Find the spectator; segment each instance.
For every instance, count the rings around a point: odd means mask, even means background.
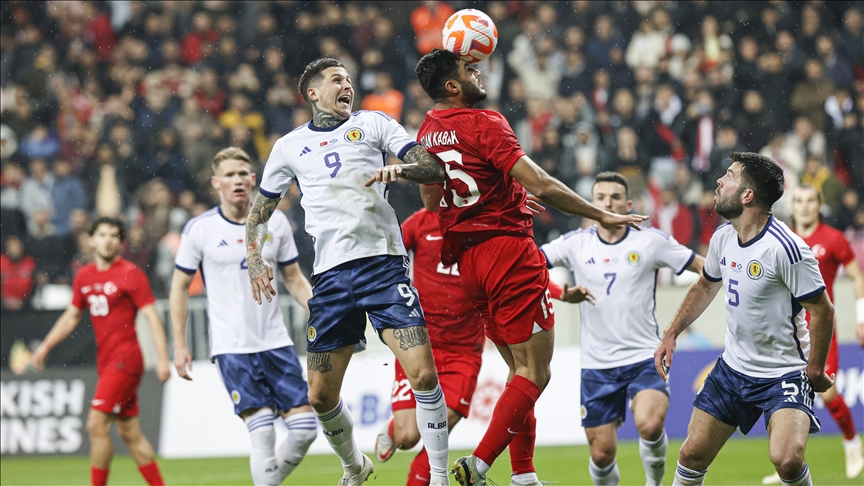
[[[660,202],[652,219],[654,226],[672,236],[683,245],[694,248],[698,237],[698,231],[694,217],[689,207],[680,202],[675,190],[667,189],[661,192]]]
[[[54,210],[54,202],[52,198],[52,192],[55,180],[54,176],[50,170],[45,159],[39,158],[34,158],[29,163],[29,169],[30,175],[21,183],[20,208],[28,220],[28,224],[32,222],[34,213],[41,211],[46,212],[49,216],[53,216]],[[31,233],[36,229],[30,225],[29,230]]]
[[[231,96],[229,109],[222,114],[219,119],[220,126],[230,130],[240,126],[248,128],[252,133],[257,156],[266,158],[269,153],[269,146],[265,130],[265,121],[261,112],[253,110],[249,97],[242,93],[236,93]]]
[[[218,34],[212,27],[212,20],[210,14],[205,11],[199,11],[194,14],[192,22],[192,30],[183,37],[181,48],[181,60],[185,65],[194,66],[201,62],[204,58],[204,53],[202,47],[204,43],[216,43],[218,40]]]
[[[792,82],[796,82],[804,77],[804,68],[807,58],[803,52],[798,47],[794,36],[787,30],[781,30],[778,34],[774,43],[776,51],[779,53],[781,60],[789,73]]]
[[[736,61],[735,66],[735,84],[736,88],[742,91],[756,89],[764,82],[761,78],[761,73],[758,68],[757,62],[758,62],[759,47],[757,41],[752,36],[746,36],[740,42],[738,48],[739,57]]]
[[[845,115],[843,119],[843,127],[839,132],[837,141],[838,147],[838,152],[850,176],[852,184],[860,194],[864,194],[864,111],[857,114],[851,113]]]
[[[587,52],[589,58],[597,66],[604,67],[610,65],[609,55],[610,48],[617,47],[622,50],[624,46],[624,42],[619,34],[615,32],[615,26],[610,16],[606,15],[601,15],[597,17],[594,27],[594,31],[595,37],[588,43]]]
[[[854,66],[864,66],[864,55],[861,51],[861,46],[864,41],[864,18],[860,9],[852,8],[848,8],[844,14],[843,23],[843,30],[837,43],[837,51],[840,56]]]
[[[854,75],[850,64],[844,59],[838,56],[835,50],[834,41],[827,35],[820,35],[817,39],[816,48],[823,65],[825,73],[835,88],[842,89],[850,89],[855,81]]]
[[[200,83],[196,92],[195,97],[200,108],[215,118],[219,117],[225,108],[225,104],[228,98],[228,92],[220,87],[218,74],[213,68],[204,68],[201,73]]]
[[[708,182],[716,180],[711,161],[711,155],[714,143],[715,121],[715,99],[708,90],[700,90],[693,101],[688,105],[685,114],[685,127],[682,134],[685,140],[691,141],[692,159],[692,166],[695,172],[703,178],[703,182]]]
[[[763,99],[760,93],[755,90],[750,90],[744,93],[742,105],[743,111],[735,115],[732,123],[740,129],[740,133],[741,145],[751,151],[766,145],[768,141],[768,135],[777,130],[777,121],[773,114],[765,112]]]
[[[843,120],[846,114],[851,113],[853,106],[853,102],[849,95],[848,91],[840,89],[827,98],[825,105],[825,112],[828,116],[831,122],[826,128],[826,132],[832,132],[842,128],[844,124]]]
[[[655,30],[655,25],[652,19],[647,18],[643,18],[640,24],[639,31],[633,35],[627,48],[626,55],[626,61],[629,66],[634,69],[639,66],[656,67],[661,58],[665,56],[666,52],[666,35],[662,32]]]
[[[821,158],[812,155],[807,158],[804,170],[800,178],[801,183],[811,186],[821,193],[823,204],[823,213],[834,215],[840,206],[843,193],[845,188],[832,172],[826,167]]]
[[[824,110],[825,101],[833,93],[833,87],[830,81],[823,76],[822,64],[817,59],[809,59],[805,66],[806,78],[795,85],[790,101],[790,106],[795,113],[809,118],[816,130],[823,131],[825,126],[825,120],[826,116]]]
[[[731,164],[730,153],[734,151],[746,151],[748,148],[738,143],[738,131],[734,125],[723,125],[716,131],[716,140],[709,156],[709,163],[708,170],[701,174],[702,183],[705,187],[709,188],[716,185],[716,181],[724,175]]]
[[[576,91],[586,95],[590,92],[592,83],[592,72],[588,69],[588,65],[581,51],[574,49],[570,49],[565,56],[565,62],[564,71],[559,83],[558,94],[563,97],[567,97],[572,96]]]
[[[799,174],[804,168],[804,161],[812,155],[824,160],[826,153],[826,139],[824,133],[816,129],[810,119],[804,115],[795,119],[793,126],[793,130],[787,137],[785,143],[790,149],[797,153],[797,157],[788,160],[791,169]]]
[[[54,229],[50,222],[51,214],[47,211],[41,210],[33,213],[28,220],[30,231],[29,237],[24,240],[26,252],[36,260],[35,279],[38,286],[53,283],[70,283],[70,263],[75,251],[75,243],[69,235],[61,237],[54,234]]]
[[[183,112],[175,118],[174,127],[178,134],[182,143],[182,151],[186,158],[186,167],[194,181],[194,186],[199,194],[209,194],[211,172],[209,167],[213,156],[213,147],[219,144],[223,135],[223,128],[207,113],[199,109],[198,103],[192,96],[183,101]]]
[[[759,90],[764,100],[764,112],[773,113],[782,124],[778,129],[785,130],[791,128],[785,121],[789,116],[790,107],[789,98],[792,90],[789,78],[789,73],[786,69],[782,59],[776,52],[767,52],[760,57],[759,66],[764,82]]]
[[[191,187],[191,178],[186,167],[186,161],[180,148],[177,132],[172,128],[163,128],[159,135],[157,144],[146,158],[146,163],[144,167],[144,174],[149,178],[159,178],[164,181],[175,195]]]
[[[441,45],[441,33],[444,27],[446,20],[456,11],[446,2],[427,0],[417,7],[411,12],[410,19],[411,24],[414,30],[416,41],[416,50],[421,55],[425,55]]]
[[[58,236],[65,236],[73,230],[70,216],[75,209],[85,209],[87,205],[87,197],[80,179],[71,171],[71,166],[68,160],[61,158],[54,161],[53,171],[55,179],[51,191],[51,197],[54,202],[52,224]]]
[[[21,186],[26,177],[25,171],[16,163],[10,160],[3,164],[2,175],[2,185],[0,189],[0,208],[12,210],[21,210]]]
[[[401,118],[402,111],[404,100],[403,94],[393,87],[393,82],[392,75],[386,71],[382,71],[377,74],[376,87],[374,91],[363,98],[361,108],[365,110],[381,111],[398,122]]]
[[[24,246],[22,240],[17,236],[10,236],[3,244],[4,254],[0,255],[0,295],[2,295],[2,306],[4,310],[20,310],[26,307],[27,300],[32,296],[34,284],[34,275],[37,261],[31,256],[24,254]]]

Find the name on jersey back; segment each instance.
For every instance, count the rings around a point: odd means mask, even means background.
[[[459,143],[458,139],[457,139],[455,130],[450,131],[436,132],[431,132],[421,137],[420,142],[425,149],[429,149],[431,147],[441,145],[454,145]]]

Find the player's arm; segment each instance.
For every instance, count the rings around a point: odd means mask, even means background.
[[[690,288],[674,316],[669,326],[665,331],[660,343],[654,354],[655,367],[663,379],[667,380],[667,372],[672,364],[672,356],[675,350],[677,337],[700,316],[714,299],[722,285],[722,281],[713,282],[707,279],[703,273]]]
[[[259,192],[247,217],[246,228],[247,265],[252,288],[253,298],[258,304],[262,303],[261,293],[269,303],[276,292],[270,283],[273,278],[273,269],[263,258],[261,254],[267,234],[267,223],[275,210],[281,198],[267,196]]]
[[[157,355],[157,365],[156,369],[157,377],[164,383],[170,376],[170,361],[167,349],[167,340],[163,321],[156,308],[155,304],[151,303],[140,308],[139,311],[148,323],[151,336]]]
[[[686,268],[686,270],[702,275],[702,270],[704,266],[705,259],[702,255],[695,254],[692,262]]]
[[[43,341],[39,346],[32,357],[32,361],[37,370],[44,370],[44,362],[49,352],[72,333],[79,323],[81,318],[81,309],[71,304],[58,319]]]
[[[280,265],[280,272],[286,288],[294,300],[308,310],[308,301],[312,296],[312,289],[311,285],[302,272],[298,263],[296,262],[287,265]]]
[[[186,327],[188,312],[189,289],[195,274],[190,274],[175,268],[172,280],[169,301],[170,314],[174,347],[174,364],[179,376],[187,380],[192,379],[189,373],[192,369],[192,357],[186,341]]]
[[[375,173],[366,183],[367,188],[376,182],[387,184],[401,178],[420,184],[429,184],[445,181],[445,171],[433,155],[420,145],[415,145],[408,150],[402,158],[403,164],[388,165],[377,169]]]
[[[642,228],[637,224],[649,218],[647,216],[635,215],[620,215],[605,211],[593,205],[567,187],[564,183],[549,175],[526,155],[520,157],[510,170],[509,174],[522,184],[525,188],[544,202],[568,214],[580,216],[596,221],[605,226],[617,226],[628,225],[638,230]]]
[[[861,346],[864,347],[864,272],[862,272],[856,258],[853,259],[844,265],[845,270],[853,281],[853,287],[855,299],[855,307],[857,320],[856,333],[858,339]]]
[[[431,212],[438,213],[441,199],[443,198],[444,190],[442,186],[438,184],[423,184],[419,186],[420,188],[420,193],[425,209]]]
[[[807,366],[807,375],[814,391],[822,393],[832,387],[834,377],[825,375],[825,366],[834,328],[834,307],[824,290],[819,295],[800,302],[803,307],[810,313],[810,354]]]

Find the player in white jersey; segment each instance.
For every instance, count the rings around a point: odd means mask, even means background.
[[[674,485],[702,485],[708,467],[736,428],[746,435],[762,414],[769,436],[769,456],[784,484],[792,486],[813,484],[804,457],[808,435],[819,430],[819,423],[812,410],[814,392],[823,392],[833,384],[833,377],[825,374],[825,364],[833,330],[834,310],[813,254],[804,242],[771,214],[772,205],[783,195],[784,180],[782,169],[768,157],[753,153],[731,152],[732,163],[715,190],[715,210],[731,222],[720,227],[711,238],[702,276],[690,289],[655,352],[655,368],[665,379],[671,366],[677,336],[701,315],[722,287],[727,321],[725,349],[695,400],[687,438],[680,450]],[[809,333],[805,321],[804,308],[811,314]]]
[[[594,484],[617,484],[620,478],[616,461],[617,429],[625,420],[628,399],[632,400],[631,409],[640,437],[640,453],[648,484],[661,484],[665,469],[667,442],[664,425],[669,403],[669,387],[654,369],[653,354],[660,340],[655,310],[655,293],[658,268],[669,267],[679,274],[687,270],[700,273],[705,260],[664,232],[651,228],[638,232],[626,228],[610,229],[595,225],[568,233],[542,246],[549,266],[564,266],[573,272],[576,284],[589,288],[591,299],[581,305],[581,414],[590,448],[589,471]],[[592,202],[602,209],[619,214],[628,214],[632,208],[626,179],[616,172],[603,172],[596,177],[592,190]]]
[[[307,330],[307,363],[310,402],[330,444],[342,462],[344,473],[340,485],[360,485],[373,471],[372,461],[360,452],[352,436],[353,419],[339,396],[344,374],[356,346],[363,344],[367,316],[382,340],[391,348],[405,371],[417,403],[416,414],[422,438],[429,457],[431,485],[447,484],[448,435],[446,402],[438,382],[422,309],[407,273],[407,258],[396,213],[386,200],[386,186],[366,187],[365,183],[386,161],[387,152],[409,163],[408,172],[414,171],[419,180],[428,180],[430,172],[443,182],[444,172],[433,157],[394,120],[379,112],[363,111],[350,113],[354,92],[351,80],[341,63],[334,59],[322,59],[309,63],[299,82],[300,93],[312,106],[315,118],[277,141],[266,164],[260,189],[247,222],[247,261],[255,301],[271,300],[272,267],[260,257],[269,218],[281,197],[293,182],[297,181],[306,218],[306,230],[316,240],[312,298],[309,302],[310,318]]]
[[[170,310],[173,329],[175,365],[180,376],[191,381],[192,358],[186,343],[186,325],[189,288],[196,270],[200,268],[207,290],[207,307],[211,358],[217,365],[235,409],[247,425],[251,441],[250,468],[255,485],[279,485],[299,464],[317,435],[315,417],[307,397],[308,389],[277,299],[259,306],[253,302],[250,288],[242,277],[246,274],[245,222],[251,206],[250,194],[255,186],[256,175],[250,158],[243,150],[231,147],[217,153],[212,162],[212,185],[218,191],[220,202],[218,206],[189,221],[183,231],[170,293]],[[312,287],[302,274],[297,262],[298,254],[290,224],[284,214],[277,210],[271,221],[263,249],[263,256],[271,265],[279,267],[285,286],[294,299],[306,308]],[[277,411],[288,430],[287,440],[276,446],[274,422]]]

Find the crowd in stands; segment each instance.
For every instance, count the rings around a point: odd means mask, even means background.
[[[232,2],[213,0],[202,2],[9,1],[1,3],[0,52],[0,158],[2,162],[2,255],[0,259],[3,309],[46,308],[63,299],[76,269],[90,260],[85,227],[96,216],[122,216],[130,226],[124,255],[147,271],[157,295],[166,296],[181,229],[187,220],[217,203],[209,183],[211,157],[226,145],[241,147],[263,165],[275,140],[312,117],[295,88],[305,64],[324,55],[343,61],[356,87],[356,109],[379,110],[400,121],[414,135],[432,104],[412,73],[417,59],[439,45],[443,22],[459,8],[480,8],[494,19],[500,36],[496,52],[479,66],[489,98],[479,107],[504,112],[530,158],[586,197],[596,173],[614,169],[629,178],[636,212],[652,215],[651,223],[702,254],[720,218],[712,211],[715,182],[728,168],[730,150],[748,150],[769,155],[785,169],[788,189],[805,182],[823,192],[825,219],[864,247],[864,9],[859,2],[560,1],[416,2]],[[303,213],[296,188],[280,204],[294,226],[304,271],[311,271],[312,244],[303,230]],[[584,224],[553,209],[534,218],[539,244]],[[389,199],[403,220],[421,205],[415,184],[394,185]],[[788,196],[774,207],[779,218],[789,218]]]

